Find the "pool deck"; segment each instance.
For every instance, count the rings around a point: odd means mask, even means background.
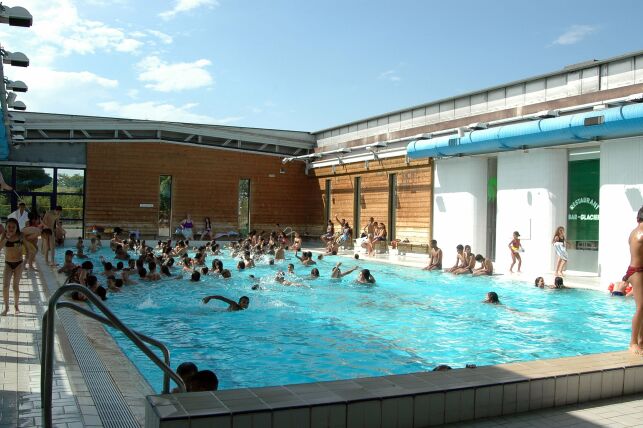
[[[355,250],[346,250],[340,249],[337,256],[347,259],[352,259],[356,265],[362,260],[369,262],[374,262],[398,265],[421,269],[427,266],[429,255],[423,254],[407,253],[403,255],[398,255],[396,250],[391,250],[387,253],[379,253],[372,256],[368,256],[365,250],[355,248]],[[511,280],[522,281],[529,285],[533,286],[535,278],[539,276],[543,276],[548,284],[553,283],[554,276],[554,272],[536,272],[529,269],[528,260],[524,264],[527,269],[519,273],[518,272],[510,273],[507,267],[499,263],[494,264],[495,273],[494,277],[503,280]],[[565,287],[574,288],[590,289],[600,291],[606,291],[607,285],[602,283],[601,278],[596,275],[567,271],[564,276]],[[325,254],[325,249],[312,241],[306,249],[318,254]],[[360,260],[355,262],[354,258],[354,254],[359,254]],[[348,266],[352,264],[347,262]]]
[[[494,427],[504,426],[521,427],[543,426],[552,427],[584,426],[643,427],[643,359],[624,352],[465,369],[435,373],[431,372],[375,378],[202,393],[144,397],[152,392],[134,367],[111,342],[101,344],[108,335],[100,324],[82,326],[102,359],[118,369],[109,375],[122,378],[115,380],[136,417],[136,425],[185,427],[210,426],[213,410],[222,426],[246,427],[391,426],[403,427],[438,425]],[[41,319],[51,288],[59,286],[56,276],[39,259],[39,272],[24,272],[21,282],[20,314],[0,318],[0,371],[1,399],[0,428],[40,426],[40,369]],[[112,420],[101,419],[91,387],[83,374],[64,328],[58,328],[56,337],[53,412],[54,426],[69,427],[120,426]],[[422,267],[427,256],[406,255],[402,261],[395,256],[377,255],[374,261]],[[142,403],[147,406],[147,423],[143,421]],[[4,262],[4,254],[0,254],[0,263]]]

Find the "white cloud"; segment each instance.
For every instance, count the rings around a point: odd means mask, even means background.
[[[171,44],[173,41],[173,37],[167,34],[160,31],[154,30],[148,30],[148,33],[156,37],[162,42],[165,44]]]
[[[138,79],[144,82],[148,82],[144,87],[161,92],[169,92],[200,88],[209,86],[213,84],[213,78],[205,68],[211,64],[210,60],[202,59],[189,63],[178,63],[170,64],[163,62],[159,57],[151,56],[142,60],[137,66],[140,73]]]
[[[214,118],[210,116],[196,113],[191,110],[199,105],[195,103],[190,103],[180,106],[176,106],[172,104],[168,103],[153,101],[125,104],[112,101],[97,104],[106,113],[113,116],[138,119],[208,124],[226,124],[242,120],[244,118],[238,116],[219,118]]]
[[[34,111],[57,112],[55,113],[85,111],[89,108],[88,103],[95,103],[97,99],[105,99],[110,97],[113,91],[120,83],[116,80],[107,78],[88,71],[60,71],[45,67],[31,66],[27,68],[12,70],[11,78],[17,80],[24,80],[29,87],[29,92],[19,95],[19,99],[23,100],[27,105],[29,111]]]
[[[597,26],[583,25],[572,25],[566,31],[553,41],[553,44],[564,45],[570,45],[575,44],[581,41],[589,35],[593,33],[597,30]]]
[[[399,82],[401,79],[397,73],[397,70],[393,69],[380,73],[378,77],[379,79],[386,80],[393,82]]]
[[[180,13],[187,12],[194,9],[199,7],[206,6],[211,8],[219,5],[218,0],[175,0],[175,6],[170,10],[159,13],[160,17],[166,20],[168,20]]]

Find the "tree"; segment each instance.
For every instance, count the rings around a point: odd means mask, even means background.
[[[44,168],[16,168],[16,179],[17,187],[20,191],[31,192],[37,189],[41,191],[52,191],[52,177],[46,172]]]

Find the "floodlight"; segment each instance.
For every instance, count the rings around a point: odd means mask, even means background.
[[[28,86],[22,81],[15,81],[5,80],[7,90],[18,92],[27,92],[28,90]]]
[[[4,6],[0,4],[0,23],[7,23],[11,26],[30,27],[33,22],[33,18],[27,9],[18,6],[12,7]]]
[[[3,59],[2,59],[4,64],[8,64],[14,66],[25,67],[29,67],[29,59],[24,53],[20,52],[10,52],[2,50],[0,53],[2,55]]]

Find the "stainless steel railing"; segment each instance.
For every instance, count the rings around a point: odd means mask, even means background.
[[[119,330],[129,339],[153,362],[164,372],[163,393],[169,393],[170,379],[174,380],[180,392],[186,392],[186,387],[181,378],[170,367],[170,352],[164,344],[154,339],[130,329],[104,305],[100,299],[88,288],[79,284],[66,284],[55,291],[49,300],[48,307],[43,315],[42,324],[41,391],[42,422],[44,427],[48,428],[52,426],[52,391],[55,321],[55,316],[57,309],[68,308]],[[57,302],[66,293],[75,291],[86,296],[91,303],[103,313],[104,317],[70,302]],[[159,348],[163,354],[163,362],[144,342]]]

